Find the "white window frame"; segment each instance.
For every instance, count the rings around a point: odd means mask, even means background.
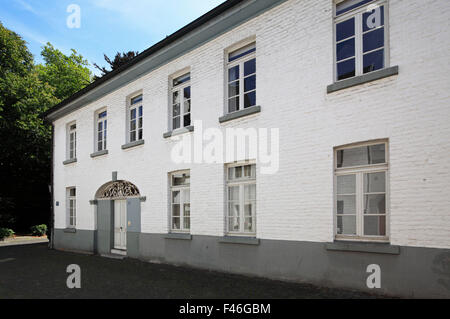
[[[226,207],[225,226],[226,234],[230,236],[235,236],[256,237],[257,227],[257,186],[256,182],[257,178],[256,173],[256,166],[255,162],[251,161],[252,162],[244,162],[229,164],[225,166],[226,182]],[[229,209],[230,205],[229,191],[230,187],[239,187],[239,231],[229,230],[229,224],[230,213]],[[254,209],[254,213],[252,216],[252,221],[253,231],[245,231],[245,185],[255,185],[256,191],[255,190]],[[230,180],[229,175],[229,169],[242,166],[244,167],[248,165],[254,166],[254,176],[247,178],[243,176],[238,179]]]
[[[107,108],[103,108],[95,113],[95,137],[94,135],[95,150],[96,152],[100,151],[104,151],[107,150],[107,125],[108,117]],[[99,136],[100,132],[102,135],[102,149],[99,148]],[[106,116],[102,118],[98,117],[103,113],[106,112]],[[99,123],[102,123],[102,131],[99,130]]]
[[[190,71],[175,75],[170,78],[170,83],[171,91],[170,95],[169,120],[169,126],[172,131],[182,129],[192,125],[192,92],[191,79],[191,75]],[[174,104],[173,96],[175,92],[178,92],[180,104],[180,113],[178,116],[180,119],[180,127],[174,128],[173,122],[174,118],[173,111]],[[184,89],[190,86],[191,92],[191,97],[185,101],[191,102],[190,108],[189,112],[184,113],[184,102],[185,104]],[[174,86],[173,81],[176,79],[185,76],[189,76],[189,80],[187,82]],[[189,114],[191,115],[191,123],[187,126],[184,125],[184,116]]]
[[[389,142],[384,140],[375,141],[353,144],[336,148],[334,151],[334,209],[333,213],[334,219],[334,235],[336,240],[365,241],[389,242],[390,234],[390,197],[389,182],[390,178],[389,169]],[[371,173],[379,173],[384,171],[385,175],[385,209],[386,211],[384,215],[370,214],[370,216],[385,216],[385,226],[386,232],[385,236],[364,235],[364,196],[365,194],[363,189],[364,183],[364,174]],[[337,229],[337,208],[337,176],[355,175],[356,182],[355,186],[356,190],[356,235],[342,234],[338,234]],[[337,165],[338,152],[342,150],[377,145],[385,144],[385,163],[377,164],[355,166],[342,168],[338,168]],[[338,194],[342,195],[346,194]]]
[[[257,76],[257,69],[255,69],[255,73],[245,76],[244,75],[244,64],[249,61],[256,58],[256,49],[257,51],[256,41],[253,40],[238,47],[234,47],[226,51],[226,80],[225,87],[226,85],[225,96],[226,101],[225,110],[225,114],[229,114],[241,111],[245,109],[244,99],[245,93],[256,92],[255,105],[247,108],[257,107],[257,82],[255,86],[255,90],[244,92],[244,88],[245,78],[249,77],[254,75]],[[229,70],[239,64],[239,79],[232,82],[239,81],[239,110],[229,112],[229,101],[231,97],[229,97]],[[241,49],[254,44],[255,51],[237,59],[233,61],[229,62],[229,55],[234,52]],[[234,98],[238,95],[232,97]]]
[[[73,160],[77,159],[77,124],[76,122],[72,122],[68,124],[66,128],[67,132],[67,151],[66,158],[69,160]],[[73,143],[72,140],[72,136],[73,138]]]
[[[67,224],[67,228],[74,229],[76,228],[76,219],[77,215],[76,214],[77,210],[76,203],[76,195],[77,197],[76,190],[77,192],[76,187],[70,187],[66,189],[67,193],[66,212]],[[71,193],[72,190],[75,190],[75,196],[72,196]]]
[[[143,93],[137,93],[128,98],[127,122],[127,142],[130,143],[136,142],[144,140],[144,131],[143,133],[144,125],[144,119],[143,117],[144,109],[143,105],[144,99]],[[136,126],[134,130],[131,129],[132,115],[134,109],[136,113],[136,118],[134,119],[136,122]],[[138,103],[132,104],[132,100],[139,97],[143,98]],[[135,135],[135,139],[133,141],[131,137],[131,136],[134,131]],[[142,108],[142,116],[139,116],[139,108]],[[139,127],[139,119],[142,119],[142,125],[143,126]],[[139,139],[139,131],[143,132],[142,133],[142,137]]]
[[[169,174],[170,182],[170,208],[169,225],[170,233],[190,233],[191,227],[191,210],[188,211],[190,212],[189,216],[185,216],[184,205],[187,204],[191,205],[190,194],[189,195],[189,201],[186,201],[185,195],[185,191],[190,191],[190,183],[185,185],[176,185],[178,186],[173,185],[173,177],[179,175],[185,174],[190,176],[190,170],[179,171],[173,172]],[[180,217],[179,215],[180,223],[180,229],[173,228],[173,208],[174,202],[173,193],[175,192],[179,192],[180,200],[179,204],[180,206]],[[186,227],[185,218],[189,218],[189,227]]]
[[[368,54],[375,51],[381,50],[381,48],[366,52],[363,54],[363,34],[373,31],[374,29],[363,32],[362,21],[362,15],[367,12],[368,7],[375,5],[384,6],[384,26],[378,27],[380,28],[384,27],[384,51],[384,70],[390,66],[389,31],[389,4],[388,0],[378,0],[365,4],[360,7],[348,11],[338,17],[336,15],[336,3],[334,6],[333,41],[334,63],[334,81],[337,82],[342,81],[366,74],[370,74],[372,72],[363,73],[363,55]],[[340,80],[338,80],[337,59],[337,51],[336,25],[353,17],[355,18],[355,35],[353,36],[355,39],[355,56],[338,61],[340,63],[355,58],[355,76]],[[339,43],[351,39],[352,37],[339,40]],[[338,1],[342,3],[346,1]]]

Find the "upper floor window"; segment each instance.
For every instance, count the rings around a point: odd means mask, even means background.
[[[335,191],[336,205],[336,237],[346,239],[377,239],[388,240],[387,222],[388,210],[387,202],[388,194],[388,174],[387,143],[378,143],[365,144],[354,147],[338,148],[335,152],[336,165],[335,169],[336,181]]]
[[[255,235],[256,233],[256,165],[232,165],[227,167],[227,213],[226,217],[228,234]]]
[[[97,113],[96,118],[97,129],[96,133],[96,151],[102,151],[107,149],[107,112],[106,110]]]
[[[190,174],[189,170],[184,172],[180,172],[174,173],[170,175],[171,181],[171,230],[173,232],[190,232]]]
[[[387,43],[388,35],[386,23],[387,19],[387,4],[386,0],[348,0],[336,4],[335,29],[336,53],[335,67],[336,79],[337,81],[349,78],[385,68],[388,64],[387,57],[388,52]]]
[[[251,44],[246,46],[228,54],[227,90],[228,108],[228,113],[230,113],[245,109],[256,105],[256,43]]]
[[[190,73],[187,73],[172,80],[172,92],[171,109],[172,131],[180,128],[187,127],[191,125],[191,92],[190,77]]]
[[[76,188],[68,188],[67,191],[67,210],[66,214],[67,218],[67,227],[70,228],[75,228],[76,226]]]
[[[129,143],[139,141],[143,139],[143,98],[142,94],[130,99],[129,116],[129,122],[128,126],[129,130]]]
[[[77,143],[77,128],[76,123],[74,123],[68,125],[67,138],[68,143],[67,148],[67,159],[72,160],[72,159],[76,159],[77,155],[76,153]]]

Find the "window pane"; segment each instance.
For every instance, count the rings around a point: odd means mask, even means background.
[[[136,131],[134,131],[130,133],[130,142],[132,142],[136,141]]]
[[[246,92],[251,91],[256,89],[256,75],[252,75],[254,76],[250,76],[246,78],[245,77],[244,84],[244,92]]]
[[[231,113],[239,110],[240,106],[239,105],[239,97],[236,97],[229,99],[229,106],[228,110],[230,114]]]
[[[379,195],[365,195],[364,198],[364,214],[386,214],[386,203],[385,199],[386,195],[385,194],[381,194]]]
[[[133,104],[131,105],[136,104],[142,101],[143,100],[142,95],[136,97],[132,99],[131,100],[131,104]]]
[[[244,227],[244,231],[247,232],[254,232],[254,228],[253,217],[247,217],[245,218]]]
[[[234,168],[235,176],[235,178],[242,178],[242,166],[238,166]]]
[[[244,76],[245,76],[256,73],[256,59],[253,59],[244,63]]]
[[[180,118],[179,116],[173,119],[173,129],[181,128],[180,127]]]
[[[186,174],[177,174],[172,176],[172,185],[175,186],[182,186],[189,185],[190,181],[190,176]]]
[[[177,204],[181,203],[180,202],[180,191],[173,191],[172,194],[172,203]]]
[[[383,49],[367,54],[365,54],[363,58],[363,73],[367,73],[370,72],[384,68],[384,49]]]
[[[173,105],[173,115],[174,117],[180,115],[180,104],[177,104]]]
[[[369,12],[363,13],[363,32],[379,27],[384,25],[384,6],[381,6]]]
[[[190,99],[191,97],[191,87],[188,87],[184,88],[184,99],[187,100],[185,99]]]
[[[191,124],[191,116],[192,115],[188,114],[184,116],[184,127],[190,126]]]
[[[231,82],[237,80],[239,77],[239,69],[240,71],[239,65],[236,66],[229,69],[229,74],[228,81]]]
[[[253,92],[245,94],[244,97],[244,108],[249,108],[247,107],[255,106],[256,104],[256,93],[254,90]]]
[[[356,214],[356,196],[354,195],[338,195],[337,198],[337,214],[340,215],[351,215]]]
[[[187,101],[185,101],[184,106],[184,113],[187,114],[185,113],[190,113],[191,109],[191,101],[189,100]]]
[[[143,115],[143,107],[141,107],[143,106],[139,107],[139,117],[142,117]]]
[[[173,99],[172,103],[175,104],[180,103],[180,101],[179,92],[177,91],[175,92],[173,92]]]
[[[337,234],[352,235],[356,235],[356,216],[338,216],[337,219]]]
[[[255,184],[251,184],[249,185],[245,185],[244,190],[244,198],[246,202],[256,200],[256,186]]]
[[[103,124],[104,123],[100,122],[98,124],[98,131],[102,131],[103,129]]]
[[[100,142],[98,142],[98,151],[102,151],[103,149],[103,144],[100,140]]]
[[[338,63],[337,66],[337,80],[341,80],[355,76],[355,59],[351,59],[344,62]]]
[[[239,218],[239,204],[237,203],[229,203],[229,218],[228,216],[229,224],[229,230],[232,231],[238,231],[240,230],[239,223],[240,223]]]
[[[367,33],[363,35],[363,52],[366,52],[371,51],[384,46],[384,28],[380,28],[380,29],[375,30]]]
[[[385,180],[386,175],[385,172],[381,172],[377,173],[374,173],[364,174],[364,192],[367,193],[372,193],[385,192],[386,186],[386,178]]]
[[[386,234],[386,217],[384,216],[364,216],[364,235],[373,236],[385,236]]]
[[[236,60],[244,56],[256,51],[255,43],[253,43],[244,47],[234,51],[229,54],[229,62]]]
[[[184,203],[190,203],[190,191],[189,189],[185,189],[184,191],[183,189]]]
[[[130,119],[132,120],[136,118],[136,109],[132,109],[130,112]]]
[[[385,144],[379,144],[377,145],[366,146],[340,150],[337,153],[337,168],[356,166],[364,165],[385,163]]]
[[[177,230],[181,229],[180,228],[180,218],[178,217],[173,217],[172,220],[172,229]]]
[[[184,217],[184,229],[186,230],[190,230],[190,217]]]
[[[336,27],[336,41],[340,41],[355,35],[355,22],[354,17],[350,19],[345,21],[337,24]]]
[[[138,134],[138,139],[141,140],[143,139],[143,130],[141,129],[139,129]]]
[[[172,207],[172,216],[179,217],[180,215],[180,204],[173,204]]]
[[[180,84],[188,82],[190,79],[190,73],[186,74],[174,79],[173,82],[173,86],[176,86]]]
[[[136,130],[136,120],[132,120],[130,123],[130,130],[132,131]]]
[[[233,97],[239,95],[239,89],[240,81],[236,81],[231,83],[230,82],[228,89],[228,93],[229,97]]]
[[[337,176],[337,194],[355,194],[356,192],[356,175],[347,175],[343,176]]]
[[[138,123],[138,128],[142,128],[143,126],[143,118],[139,118]]]
[[[229,187],[229,200],[232,201],[239,201],[239,186],[235,186],[233,187]]]
[[[336,15],[340,15],[353,9],[373,1],[374,0],[346,0],[348,1],[344,1],[336,5]]]
[[[341,42],[337,44],[337,49],[336,53],[337,57],[337,61],[338,61],[351,57],[355,56],[355,39],[353,38],[348,40]]]

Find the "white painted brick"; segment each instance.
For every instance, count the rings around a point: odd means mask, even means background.
[[[57,228],[65,228],[65,187],[77,186],[78,210],[78,229],[94,229],[94,207],[89,204],[98,188],[111,179],[111,172],[119,171],[119,179],[126,179],[136,184],[147,201],[142,204],[142,232],[163,233],[168,231],[168,196],[167,173],[179,169],[191,169],[191,209],[193,234],[222,236],[224,232],[224,165],[176,165],[170,162],[170,153],[173,142],[162,137],[167,130],[168,104],[168,76],[186,67],[191,66],[193,119],[202,119],[204,127],[259,127],[280,128],[280,171],[274,175],[257,175],[257,234],[259,238],[271,239],[326,242],[333,240],[333,147],[350,143],[382,138],[390,138],[390,236],[392,244],[416,246],[450,248],[450,66],[448,54],[450,50],[450,6],[447,1],[389,0],[390,52],[391,65],[400,65],[399,75],[330,94],[325,89],[333,80],[332,0],[305,1],[290,0],[187,54],[55,122],[55,200],[62,204],[55,209]],[[223,125],[217,123],[224,109],[224,49],[250,36],[257,36],[257,76],[258,102],[263,112],[247,119]],[[120,146],[125,143],[125,97],[142,88],[144,96],[144,147],[123,151]],[[104,106],[108,107],[108,156],[94,159],[89,156],[93,151],[93,112]],[[78,164],[65,166],[65,125],[74,119],[78,123]]]

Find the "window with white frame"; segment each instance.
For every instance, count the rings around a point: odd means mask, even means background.
[[[185,171],[183,172],[178,172],[170,174],[170,181],[171,185],[170,189],[171,199],[171,232],[190,232],[190,171]]]
[[[256,165],[252,164],[244,165],[235,165],[227,166],[227,216],[226,214],[227,233],[233,235],[256,235]]]
[[[101,111],[96,114],[96,131],[96,151],[102,151],[107,149],[107,111],[105,110]]]
[[[190,73],[187,73],[172,80],[172,98],[171,102],[172,124],[172,131],[180,128],[187,127],[191,125],[191,92],[190,77]]]
[[[387,45],[388,33],[386,22],[387,20],[387,0],[349,0],[336,3],[335,26],[335,39],[336,43],[335,54],[335,72],[337,81],[349,78],[385,68],[388,63],[388,49]]]
[[[68,142],[67,153],[67,157],[69,160],[76,159],[77,155],[76,153],[77,143],[77,127],[75,123],[68,125],[68,131],[67,136]]]
[[[388,240],[388,166],[388,146],[387,142],[376,142],[352,147],[338,148],[335,152],[335,159],[336,163],[335,172],[336,223],[336,237],[346,239],[377,239]]]
[[[143,140],[143,98],[142,94],[130,99],[129,116],[128,115],[129,121],[128,125],[129,129],[129,143],[138,141]]]
[[[76,226],[76,188],[72,187],[74,188],[68,188],[67,191],[67,224],[68,228],[75,228]]]
[[[239,49],[228,54],[227,90],[228,107],[226,112],[231,113],[251,107],[256,105],[256,43],[251,44]]]

